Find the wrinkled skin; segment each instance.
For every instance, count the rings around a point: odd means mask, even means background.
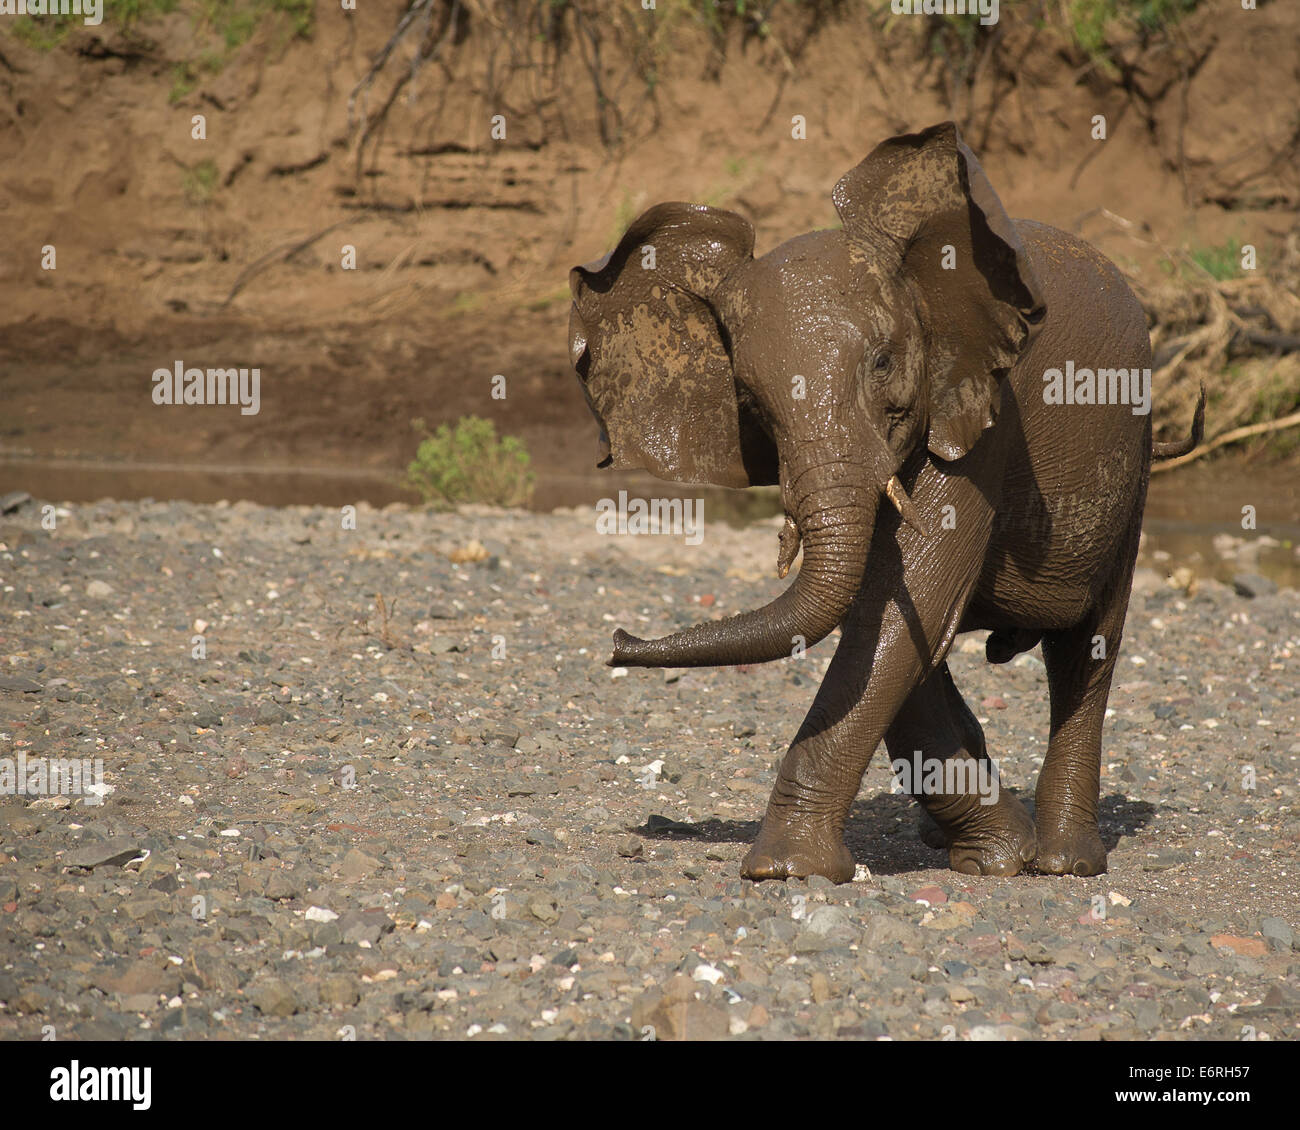
[[[883,739],[892,758],[987,759],[982,731],[951,680],[945,658],[958,632],[991,628],[987,657],[1001,663],[1041,642],[1051,696],[1051,740],[1036,787],[1036,820],[1004,789],[990,806],[974,792],[920,795],[928,841],[946,846],[953,869],[974,874],[1098,874],[1107,864],[1098,826],[1100,733],[1127,605],[1152,452],[1150,417],[1121,405],[1045,404],[1043,371],[1054,367],[1151,368],[1144,313],[1114,265],[1075,237],[1038,223],[1011,220],[954,125],[947,123],[883,142],[834,188],[843,229],[805,234],[754,260],[751,225],[734,213],[688,204],[662,204],[641,215],[609,257],[572,272],[571,354],[606,448],[601,466],[643,467],[666,479],[733,486],[780,483],[787,518],[777,551],[782,577],[801,546],[803,563],[790,588],[764,608],[648,642],[618,631],[611,664],[662,667],[752,663],[788,657],[842,626],[842,638],[819,692],[781,765],[761,829],[741,869],[752,880],[820,874],[840,883],[855,873],[842,830],[872,754]]]

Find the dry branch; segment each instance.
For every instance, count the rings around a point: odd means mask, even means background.
[[[1266,266],[1237,277],[1217,279],[1185,251],[1168,247],[1148,228],[1101,208],[1097,213],[1144,245],[1158,249],[1176,273],[1158,286],[1129,279],[1148,315],[1154,356],[1153,383],[1160,388],[1158,416],[1166,425],[1182,419],[1204,383],[1211,389],[1214,401],[1210,416],[1219,434],[1190,453],[1160,465],[1160,471],[1180,466],[1225,445],[1294,426],[1300,399],[1300,301],[1295,297],[1300,274],[1300,237],[1293,234],[1272,253]],[[1260,421],[1261,412],[1282,412],[1279,419]]]
[[[224,310],[250,280],[263,270],[275,263],[285,261],[313,244],[330,232],[344,225],[349,221],[343,220],[321,229],[304,239],[276,248],[259,258],[243,270],[237,278],[231,290],[220,305]]]

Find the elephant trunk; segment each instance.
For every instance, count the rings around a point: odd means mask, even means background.
[[[788,512],[793,512],[803,544],[803,564],[794,582],[776,599],[761,608],[723,620],[700,623],[678,633],[656,640],[642,640],[619,629],[610,666],[681,667],[745,664],[784,659],[820,641],[840,623],[855,598],[863,577],[881,491],[867,469],[844,461],[843,456],[828,455],[822,463],[805,459],[800,471],[792,473],[784,486]]]

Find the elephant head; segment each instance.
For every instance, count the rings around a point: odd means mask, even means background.
[[[996,419],[1002,381],[1046,313],[1015,228],[953,123],[886,140],[837,184],[832,195],[843,229],[803,235],[754,260],[750,223],[729,211],[681,203],[658,204],[636,220],[608,257],[572,271],[571,357],[601,432],[604,467],[647,469],[663,479],[739,487],[780,482],[786,515],[777,570],[784,576],[801,542],[805,558],[796,580],[764,608],[649,641],[616,632],[614,665],[693,666],[760,662],[788,656],[800,638],[810,647],[840,624],[862,583],[882,495],[918,529],[923,524],[903,485],[924,458],[961,461]]]

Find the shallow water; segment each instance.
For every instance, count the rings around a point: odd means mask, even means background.
[[[1300,589],[1300,474],[1294,467],[1274,466],[1256,467],[1241,459],[1191,465],[1153,476],[1148,495],[1140,562],[1165,573],[1183,564],[1197,574],[1228,582],[1236,573],[1258,573],[1282,585]],[[1253,508],[1253,529],[1246,526],[1252,519],[1248,508]]]
[[[1185,566],[1198,576],[1229,582],[1235,573],[1256,572],[1284,586],[1300,587],[1300,476],[1295,469],[1277,465],[1256,467],[1239,457],[1194,465],[1152,477],[1139,562],[1166,574]],[[323,467],[190,465],[175,463],[126,463],[79,459],[0,458],[0,494],[23,489],[37,497],[77,503],[105,498],[213,501],[245,499],[267,505],[343,505],[364,500],[375,506],[414,501],[414,495],[401,485],[399,473]],[[702,498],[705,521],[738,526],[780,514],[777,488],[735,491],[718,488],[683,488],[640,474],[605,474],[594,471],[589,474],[539,476],[532,508],[543,512],[559,507],[591,506],[626,489],[631,497]],[[1254,509],[1254,529],[1243,527],[1249,507]]]

